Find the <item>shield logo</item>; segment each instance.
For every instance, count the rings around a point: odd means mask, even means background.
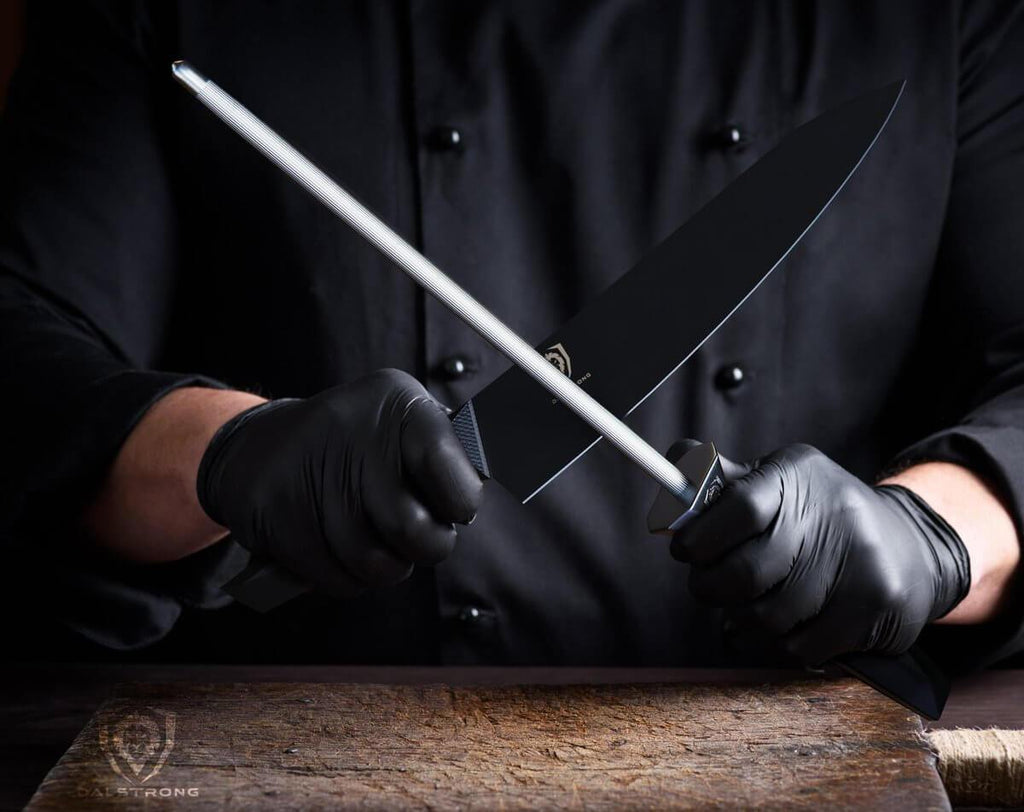
[[[143,784],[159,773],[174,746],[176,714],[155,708],[134,709],[117,719],[100,724],[98,735],[100,747],[114,771],[130,783]]]
[[[723,487],[723,482],[721,478],[716,476],[708,486],[704,498],[704,505],[709,506],[715,502],[721,495]]]
[[[560,342],[544,350],[544,358],[548,361],[568,377],[572,378],[571,360],[569,354]]]

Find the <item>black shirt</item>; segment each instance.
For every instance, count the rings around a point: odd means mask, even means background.
[[[260,660],[673,664],[732,662],[745,656],[723,644],[718,617],[689,598],[686,572],[642,526],[655,486],[602,443],[525,507],[491,484],[483,511],[450,560],[399,587],[341,603],[312,595],[264,618],[222,603],[215,585],[239,562],[230,543],[175,565],[140,567],[103,559],[74,523],[135,420],[160,395],[182,384],[230,385],[272,396],[303,396],[385,365],[412,371],[442,400],[455,406],[498,375],[508,363],[189,97],[170,78],[171,59],[186,58],[315,160],[528,340],[541,340],[798,124],[854,96],[904,77],[908,87],[883,137],[833,207],[765,285],[630,421],[658,448],[682,437],[713,439],[728,456],[746,458],[794,441],[811,442],[866,480],[893,464],[943,458],[971,467],[992,484],[1021,526],[1024,492],[1024,32],[1018,2],[684,3],[261,3],[182,1],[175,3],[86,2],[30,6],[28,49],[11,89],[0,145],[0,446],[0,520],[23,616],[55,619],[95,643],[127,650],[158,641],[168,656]],[[994,628],[961,630],[960,659],[977,663],[1017,647],[1018,614]]]

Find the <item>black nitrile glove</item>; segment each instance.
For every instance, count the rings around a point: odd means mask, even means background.
[[[268,557],[313,585],[339,595],[352,594],[367,586],[393,584],[409,576],[415,563],[438,563],[452,552],[456,536],[454,523],[467,523],[474,518],[481,500],[482,481],[465,454],[443,409],[413,377],[397,370],[383,370],[346,385],[330,389],[306,400],[279,400],[259,405],[233,418],[213,437],[200,465],[197,486],[200,503],[209,516],[230,530],[235,540],[251,551]]]
[[[869,487],[812,447],[795,444],[745,466],[722,460],[726,477],[731,480],[718,501],[677,532],[670,548],[675,559],[691,563],[690,588],[698,600],[729,609],[736,620],[775,635],[787,651],[813,666],[847,652],[866,650],[897,655],[912,646],[925,624],[948,613],[967,593],[971,583],[968,553],[956,532],[917,495],[899,485]]]

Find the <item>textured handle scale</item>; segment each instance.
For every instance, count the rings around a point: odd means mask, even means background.
[[[950,685],[947,678],[919,647],[915,646],[897,657],[855,652],[834,661],[841,669],[906,707],[929,719],[939,719],[947,699]],[[713,504],[720,494],[725,482],[718,453],[711,442],[690,449],[673,462],[686,476],[691,483],[699,483],[682,503],[664,489],[660,490],[648,516],[648,526],[651,533],[670,535],[684,526],[687,521]]]
[[[490,473],[476,417],[473,401],[469,400],[456,412],[450,418],[457,438],[462,446],[474,468],[485,478],[490,478]]]

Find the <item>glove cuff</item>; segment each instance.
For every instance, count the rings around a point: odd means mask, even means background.
[[[214,434],[209,442],[198,467],[196,482],[196,492],[200,505],[206,514],[218,524],[226,525],[217,508],[216,487],[220,479],[220,472],[224,454],[231,440],[244,425],[257,416],[298,400],[294,398],[282,398],[261,403],[244,410],[225,422]]]
[[[935,559],[936,571],[933,610],[928,619],[929,623],[947,614],[967,596],[971,585],[971,574],[969,553],[956,530],[919,495],[906,487],[895,484],[876,486],[876,491],[885,491],[901,506],[925,540]]]

